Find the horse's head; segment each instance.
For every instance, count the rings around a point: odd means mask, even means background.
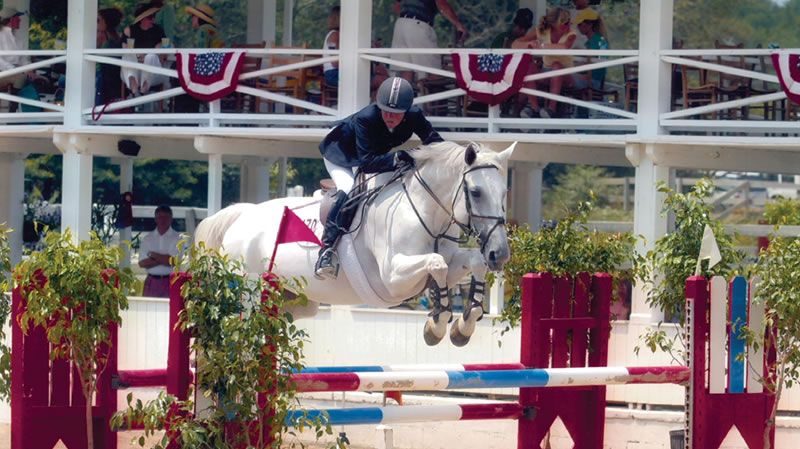
[[[481,251],[490,270],[499,272],[510,257],[510,253],[505,225],[505,201],[507,190],[507,164],[516,146],[516,142],[499,154],[489,149],[485,149],[471,142],[464,151],[464,161],[465,167],[462,173],[461,190],[457,195],[458,202],[453,211],[457,220],[468,227],[478,238],[481,246]]]

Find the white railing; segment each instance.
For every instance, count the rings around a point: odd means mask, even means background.
[[[178,52],[202,53],[212,51],[246,51],[246,57],[260,59],[269,55],[317,56],[312,59],[269,67],[242,73],[235,91],[237,95],[245,95],[257,99],[256,104],[263,100],[278,105],[275,113],[222,111],[221,100],[207,102],[207,112],[189,113],[162,112],[158,113],[112,113],[117,111],[156,102],[163,102],[185,93],[182,87],[168,87],[163,90],[111,103],[105,107],[105,113],[97,117],[98,108],[87,108],[83,110],[87,125],[116,125],[123,124],[142,125],[163,124],[205,126],[209,127],[230,126],[274,125],[291,127],[296,126],[310,126],[325,127],[339,117],[338,109],[280,93],[271,92],[272,86],[257,88],[248,86],[247,82],[300,69],[304,70],[339,60],[337,50],[305,49],[301,48],[229,49],[210,50],[206,49],[159,49],[97,49],[85,50],[84,57],[87,61],[118,66],[176,79],[179,75],[175,69],[161,67],[120,59],[124,55],[156,54],[168,60],[173,59]],[[287,106],[308,111],[315,115],[285,113]],[[304,93],[307,87],[300,86]]]
[[[459,110],[454,116],[430,115],[429,119],[435,126],[475,128],[491,132],[510,132],[522,130],[554,128],[569,129],[610,129],[623,131],[635,131],[637,113],[618,108],[527,87],[522,87],[520,93],[539,97],[572,106],[582,108],[615,118],[596,118],[592,119],[562,118],[547,119],[500,117],[500,106],[489,107],[487,117],[463,117]],[[525,77],[526,82],[541,81],[561,76],[569,76],[583,72],[612,67],[621,67],[627,64],[638,64],[638,50],[522,50],[500,49],[413,49],[363,48],[358,51],[362,59],[391,66],[394,71],[403,69],[455,80],[455,72],[392,59],[391,55],[399,54],[434,55],[448,56],[457,51],[465,53],[478,54],[494,53],[499,54],[527,53],[535,57],[559,55],[594,58],[598,61],[552,71],[530,74]],[[444,100],[457,99],[463,102],[467,92],[457,87],[452,87],[440,92],[420,96],[415,99],[415,104],[423,106]]]
[[[680,71],[689,68],[700,70],[711,77],[709,92],[708,104],[690,107],[677,107],[672,111],[660,114],[660,125],[671,131],[696,131],[750,133],[800,133],[800,122],[786,116],[790,106],[774,72],[770,56],[776,50],[768,49],[693,49],[691,50],[667,50],[660,53],[661,61],[672,65],[676,77],[684,75]],[[716,101],[717,94],[721,92],[724,97],[724,87],[712,78],[720,78],[722,74],[732,76],[747,83],[741,91],[747,94],[734,95],[743,97],[720,102]],[[757,104],[765,113],[758,117],[750,112],[744,113],[728,114],[736,119],[721,120],[716,117],[718,113],[725,111],[746,111]],[[768,108],[772,108],[775,118],[771,120],[766,117]],[[750,88],[754,82],[761,82],[761,87],[757,89]],[[781,107],[782,117],[778,119],[776,110]],[[681,91],[672,95],[675,100],[678,93],[685,94]],[[754,95],[753,90],[760,93]],[[698,102],[689,100],[692,104]],[[711,119],[705,118],[709,114]]]
[[[56,102],[54,93],[39,93],[39,99],[24,98],[10,91],[0,93],[0,100],[10,103],[18,103],[20,107],[16,112],[10,112],[6,107],[4,112],[0,112],[0,122],[7,124],[22,124],[63,123],[64,109],[63,103]],[[20,76],[28,76],[28,73],[33,73],[35,78],[43,76],[38,72],[66,62],[66,52],[62,50],[21,50],[9,51],[0,51],[0,57],[22,57],[27,59],[38,58],[39,60],[27,62],[11,69],[0,71],[0,85],[9,85],[14,82],[10,79]],[[22,112],[21,104],[42,109],[38,112]],[[45,81],[51,85],[54,92],[58,90],[57,84],[59,80],[50,78]]]

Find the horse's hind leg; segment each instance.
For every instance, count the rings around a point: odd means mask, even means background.
[[[475,329],[477,321],[481,319],[484,313],[483,306],[483,301],[485,294],[485,279],[487,268],[480,251],[474,250],[462,250],[455,254],[450,264],[453,268],[448,275],[448,281],[455,282],[450,276],[462,276],[471,270],[472,275],[470,285],[468,300],[464,305],[464,310],[462,314],[450,328],[450,341],[456,346],[465,346],[469,341]]]

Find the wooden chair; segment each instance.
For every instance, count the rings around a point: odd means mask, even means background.
[[[456,88],[455,80],[451,78],[429,75],[417,81],[417,90],[421,96],[437,93]],[[458,114],[460,107],[466,110],[467,106],[467,102],[458,103],[453,98],[426,103],[421,106],[427,115],[445,116]],[[449,71],[453,71],[453,64],[451,55],[442,55],[442,60],[441,69]],[[483,117],[487,116],[489,112],[484,112]]]
[[[246,55],[243,60],[241,72],[242,74],[259,70],[261,67],[263,55]],[[251,111],[254,103],[251,96],[236,92],[235,97],[234,107],[237,112]],[[232,48],[247,49],[262,49],[266,48],[266,41],[252,43],[240,43],[234,44]],[[256,79],[249,79],[241,82],[240,84],[250,87],[256,87]]]
[[[307,78],[307,69],[293,69],[258,78],[256,81],[256,88],[266,90],[270,92],[285,95],[297,99],[305,99],[305,93]],[[268,54],[268,67],[278,67],[305,61],[306,59],[305,55],[281,54]],[[261,102],[265,102],[268,106],[272,103],[273,107],[275,102],[258,97],[255,101],[256,112],[260,111]],[[301,47],[281,47],[277,46],[269,48],[285,48],[306,49],[308,45],[304,43]],[[302,113],[303,109],[294,107],[295,113]]]
[[[750,96],[750,87],[752,79],[746,77],[719,72],[718,74],[717,93],[719,102],[729,101],[746,98]],[[744,56],[721,56],[717,57],[717,64],[740,69],[747,70],[751,68],[746,62]],[[744,47],[743,43],[732,45],[721,44],[717,39],[715,42],[715,48],[720,49],[741,49]],[[741,108],[740,112],[742,117],[746,118],[748,114],[748,109],[746,106]],[[731,110],[726,115],[733,116],[736,110]]]
[[[718,96],[716,84],[708,81],[708,70],[682,65],[681,70],[682,104],[684,109],[716,103]],[[717,112],[711,112],[712,119],[717,119]]]
[[[638,64],[623,64],[623,72],[625,88],[625,111],[635,111],[637,107],[638,91]]]

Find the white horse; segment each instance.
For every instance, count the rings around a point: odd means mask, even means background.
[[[448,287],[454,285],[468,273],[472,273],[469,303],[450,332],[452,342],[460,347],[467,343],[483,313],[482,303],[486,270],[501,271],[510,256],[504,224],[507,163],[516,144],[499,153],[472,143],[465,147],[451,142],[442,142],[410,151],[417,165],[382,189],[358,211],[350,232],[340,240],[338,247],[342,271],[336,280],[318,280],[313,275],[319,246],[303,243],[291,243],[278,246],[274,271],[284,277],[303,277],[308,283],[304,292],[310,300],[308,304],[290,308],[296,318],[316,315],[319,303],[336,304],[368,304],[381,307],[394,306],[422,292],[431,279],[434,306],[425,327],[425,340],[430,345],[438,343],[444,336],[452,316]],[[272,254],[283,209],[288,206],[321,236],[323,226],[318,226],[320,200],[309,198],[282,198],[258,204],[235,204],[200,222],[195,238],[210,247],[222,247],[228,254],[244,258],[249,274],[255,276],[265,271],[268,259]],[[463,234],[476,236],[480,248],[461,248]],[[385,173],[372,182],[377,185],[393,175]]]

